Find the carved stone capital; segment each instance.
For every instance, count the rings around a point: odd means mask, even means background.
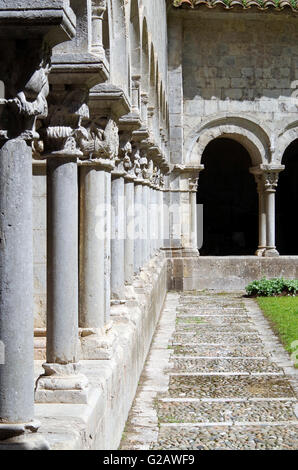
[[[199,176],[191,176],[189,179],[189,190],[192,192],[197,192],[198,188],[198,186]]]
[[[0,100],[0,139],[20,138],[28,141],[39,138],[39,134],[36,131],[36,119],[46,117],[48,111],[47,98],[49,91],[48,77],[50,70],[50,58],[51,50],[39,40],[26,40],[24,48],[27,52],[23,58],[24,50],[22,50],[22,54],[15,49],[13,57],[10,51],[5,59],[0,56],[0,78],[3,82],[5,86],[5,97]],[[14,41],[10,40],[4,41],[3,48],[14,48]]]
[[[276,189],[278,185],[279,172],[273,171],[265,171],[263,174],[263,182],[265,191],[267,191],[271,192],[276,191]]]
[[[100,163],[104,160],[107,162],[113,162],[113,167],[119,151],[119,143],[118,128],[115,122],[112,118],[108,118],[98,115],[89,120],[85,127],[84,131],[79,136],[79,145],[80,149],[83,153],[83,159],[96,160]]]
[[[49,111],[48,116],[44,121],[44,125],[40,132],[44,142],[44,156],[63,157],[82,157],[83,153],[80,148],[80,142],[84,136],[88,136],[86,130],[83,126],[82,121],[89,118],[89,109],[87,105],[87,90],[83,88],[77,88],[69,89],[62,85],[53,87],[49,100]]]

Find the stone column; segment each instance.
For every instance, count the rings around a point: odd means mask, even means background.
[[[266,205],[265,192],[263,174],[255,174],[255,179],[257,184],[258,198],[259,214],[258,218],[259,228],[259,241],[258,248],[256,252],[256,256],[262,256],[266,250],[266,233],[267,235],[266,226]]]
[[[79,324],[81,328],[98,330],[104,327],[105,321],[104,316],[105,306],[104,283],[104,253],[105,235],[104,231],[105,191],[105,172],[100,166],[95,163],[91,164],[84,163],[80,170],[80,267],[79,271],[80,275],[80,288],[79,303],[80,307]]]
[[[33,322],[33,257],[32,234],[32,153],[30,145],[21,138],[10,140],[4,144],[0,150],[0,231],[1,235],[0,242],[0,340],[3,347],[4,357],[0,367],[0,449],[4,447],[1,441],[10,438],[38,429],[39,425],[34,419]]]
[[[152,254],[153,256],[156,252],[158,248],[158,244],[159,222],[158,203],[157,194],[157,189],[155,185],[152,189],[153,203],[153,208],[152,213],[154,222],[153,223],[153,247]]]
[[[138,273],[142,265],[143,257],[143,239],[142,241],[143,233],[143,228],[142,224],[143,220],[143,212],[142,208],[143,208],[142,202],[143,202],[142,198],[143,192],[143,181],[141,178],[137,178],[134,183],[134,196],[135,218],[135,229],[134,252],[134,272]]]
[[[164,247],[164,235],[163,231],[164,227],[164,194],[161,186],[158,192],[159,217],[159,249]]]
[[[132,283],[135,270],[134,269],[135,264],[134,261],[135,225],[135,204],[134,200],[135,196],[135,188],[134,181],[136,178],[134,171],[133,163],[131,157],[131,145],[130,148],[130,155],[127,153],[124,158],[124,168],[126,172],[125,177],[125,197],[126,215],[126,219],[125,252],[125,283],[130,284]]]
[[[198,178],[194,177],[193,177],[189,179],[190,199],[190,244],[192,249],[196,251],[198,250],[197,241],[197,235],[198,237],[197,230],[197,196],[198,182]]]
[[[112,229],[111,252],[111,294],[113,299],[124,299],[125,272],[124,268],[125,258],[124,248],[125,246],[124,242],[125,234],[125,209],[124,179],[125,171],[118,166],[118,168],[112,172],[111,198],[112,210]]]
[[[98,54],[100,57],[105,58],[105,52],[103,44],[103,20],[104,14],[106,10],[106,0],[92,0],[92,44],[91,48],[93,53]]]
[[[142,189],[142,229],[143,227],[142,234],[142,261],[141,266],[145,265],[149,258],[150,241],[149,237],[148,222],[148,206],[149,188],[148,183],[145,179],[143,182]]]
[[[150,197],[149,193],[150,189],[150,182],[148,178],[149,174],[148,173],[148,161],[145,154],[145,152],[143,149],[142,154],[140,161],[140,164],[142,172],[143,179],[142,194],[142,259],[141,268],[149,260],[150,254],[150,233],[148,221],[148,213]]]
[[[266,249],[263,254],[263,256],[268,257],[272,257],[279,256],[275,243],[275,197],[276,189],[278,182],[278,172],[273,171],[273,172],[267,171],[263,173],[265,191],[266,209]]]
[[[134,75],[132,78],[132,112],[137,113],[141,112],[140,111],[141,106],[140,93],[140,82],[141,76],[139,75]]]
[[[78,360],[78,348],[79,344],[78,331],[78,178],[77,158],[84,156],[79,148],[79,144],[82,131],[81,122],[82,118],[88,116],[88,109],[84,101],[86,95],[83,90],[75,90],[69,91],[67,87],[54,86],[51,98],[51,104],[47,121],[47,126],[44,133],[45,155],[47,159],[47,361],[43,366],[46,373],[39,378],[35,399],[39,402],[62,403],[87,403],[88,395],[88,385],[87,378],[80,371]],[[76,97],[72,109],[64,107],[60,104]],[[64,122],[64,126],[56,125]]]
[[[32,147],[37,146],[39,135],[36,131],[36,119],[45,117],[47,113],[48,78],[51,50],[47,43],[48,38],[52,44],[68,40],[73,31],[68,22],[73,13],[63,2],[57,2],[54,16],[49,9],[49,1],[45,10],[41,4],[36,6],[36,20],[26,12],[27,2],[20,0],[11,7],[0,5],[0,37],[3,54],[0,53],[0,73],[4,88],[0,101],[0,348],[3,355],[0,362],[0,450],[16,450],[49,449],[48,444],[35,434],[40,424],[34,419],[34,415],[33,292],[32,174]]]
[[[79,288],[79,323],[81,335],[82,358],[87,359],[111,359],[115,344],[115,338],[111,331],[110,312],[110,279],[111,275],[110,258],[110,251],[111,225],[110,221],[111,213],[110,207],[111,191],[111,179],[109,162],[99,158],[96,162],[83,162],[80,175],[80,200],[81,204],[80,217],[80,264],[79,277],[80,281]]]
[[[105,255],[104,262],[104,282],[105,304],[104,314],[105,316],[105,324],[108,324],[110,321],[111,299],[111,268],[112,270],[111,261],[111,235],[105,237],[105,242],[104,251]],[[112,206],[111,195],[112,191],[111,186],[111,172],[105,172],[105,202],[107,211],[106,216],[106,228],[105,232],[108,234],[112,234]]]
[[[144,128],[147,128],[148,124],[148,105],[149,101],[148,94],[146,93],[141,93],[141,117],[143,124]]]
[[[112,118],[98,120],[102,123],[91,121],[88,130],[88,134],[81,142],[84,158],[81,162],[80,176],[80,282],[79,325],[81,329],[81,338],[82,354],[85,359],[109,359],[113,353],[114,337],[110,330],[110,250],[111,226],[110,222],[111,212],[110,208],[111,196],[111,177],[110,173],[114,168],[114,161],[119,149],[118,128]]]

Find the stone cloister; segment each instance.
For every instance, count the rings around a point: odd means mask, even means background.
[[[297,277],[297,256],[279,256],[279,241],[284,255],[297,255],[296,239],[288,236],[293,224],[282,216],[291,202],[286,194],[291,184],[294,220],[297,200],[298,108],[298,35],[296,2],[213,1],[119,0],[0,0],[0,439],[0,448],[51,448],[106,449],[118,447],[148,351],[168,290],[217,289],[242,289],[248,281],[263,275]],[[250,227],[257,241],[252,253],[243,251],[241,257],[232,256],[199,256],[198,243],[203,225],[196,208],[200,198],[200,178],[205,178],[205,188],[209,186],[207,161],[220,157],[222,142],[236,144],[247,157],[246,174],[253,180],[256,201],[255,224]],[[288,224],[283,234],[279,235],[278,223]],[[242,229],[235,228],[232,237],[242,237]],[[206,157],[211,145],[216,149]],[[218,172],[215,181],[225,176]]]

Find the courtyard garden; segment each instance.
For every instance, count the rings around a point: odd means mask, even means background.
[[[275,279],[262,279],[258,281],[254,281],[245,288],[249,297],[255,297],[264,314],[269,321],[274,331],[278,335],[286,350],[291,354],[298,349],[298,280],[288,280],[281,278]],[[298,368],[298,359],[295,365]]]

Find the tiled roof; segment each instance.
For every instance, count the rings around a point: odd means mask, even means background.
[[[290,8],[293,12],[298,12],[298,0],[173,0],[173,5],[176,7],[186,6],[187,7],[194,8],[203,5],[209,8],[214,8],[217,6],[221,6],[226,9],[230,9],[234,7],[240,7],[244,9],[248,9],[253,7],[262,10],[267,10],[271,9],[279,11],[283,10],[285,8]]]

